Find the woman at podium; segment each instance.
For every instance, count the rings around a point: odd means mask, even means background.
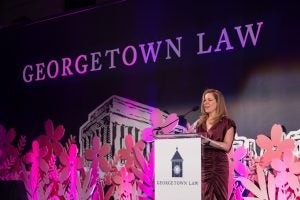
[[[202,176],[202,200],[226,200],[228,192],[228,185],[229,167],[227,155],[226,153],[230,151],[236,130],[236,126],[234,121],[228,117],[224,97],[220,91],[213,89],[206,89],[202,96],[201,109],[201,113],[199,118],[196,123],[196,131],[202,136],[203,148],[201,160],[202,164],[201,174]]]

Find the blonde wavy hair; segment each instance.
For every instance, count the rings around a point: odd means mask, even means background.
[[[227,116],[228,116],[227,110],[224,97],[222,93],[218,90],[214,89],[207,89],[203,92],[201,102],[201,112],[197,123],[197,127],[201,125],[202,123],[207,121],[208,117],[208,113],[205,112],[204,107],[204,99],[206,94],[211,93],[214,97],[216,100],[217,105],[216,112],[216,116],[212,119],[213,124],[220,120],[222,117]]]

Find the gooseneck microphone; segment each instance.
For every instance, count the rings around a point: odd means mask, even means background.
[[[194,106],[192,109],[185,113],[185,114],[179,116],[186,117],[189,113],[194,112],[199,110],[200,106]]]
[[[173,121],[165,125],[165,126],[154,128],[153,131],[158,131],[169,126],[174,123],[180,120],[181,119],[185,119],[185,118],[189,113],[194,112],[198,110],[199,110],[200,106],[194,106],[194,107],[182,115],[179,115],[179,117]]]

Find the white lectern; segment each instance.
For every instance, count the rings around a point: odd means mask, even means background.
[[[201,200],[201,139],[198,134],[192,133],[194,134],[178,134],[156,135],[155,138],[155,199],[160,200]]]

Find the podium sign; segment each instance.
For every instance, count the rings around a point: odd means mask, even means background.
[[[191,200],[197,200],[201,199],[201,138],[191,137],[193,138],[183,137],[176,137],[176,135],[168,136],[168,138],[160,138],[156,137],[155,144],[155,199],[160,200],[182,200],[186,199]]]

